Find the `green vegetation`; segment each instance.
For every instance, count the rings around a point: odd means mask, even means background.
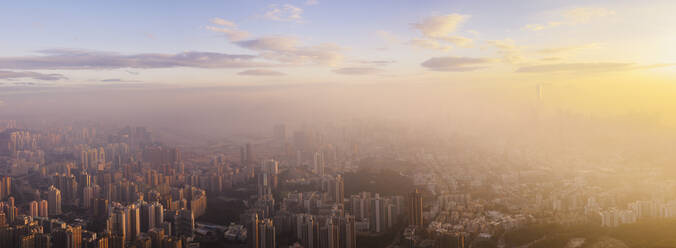
[[[411,179],[403,176],[396,172],[391,170],[383,169],[378,172],[367,170],[361,170],[354,173],[344,173],[344,185],[345,195],[347,196],[364,191],[379,193],[384,196],[393,195],[404,195],[415,188]]]
[[[222,225],[227,225],[231,222],[239,222],[239,215],[246,209],[242,200],[247,199],[254,192],[250,191],[245,191],[231,190],[220,194],[212,194],[208,195],[207,205],[207,209],[204,215],[197,219],[197,221]]]
[[[544,225],[533,225],[520,228],[515,230],[509,231],[505,233],[505,240],[509,247],[524,245],[533,242],[542,238],[547,234],[554,233],[558,231],[559,227],[558,225],[550,224]]]

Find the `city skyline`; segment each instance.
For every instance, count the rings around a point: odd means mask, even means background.
[[[0,9],[0,205],[0,248],[516,248],[676,247],[676,152],[676,1],[594,0],[532,0],[382,1],[286,0],[48,1],[6,1]]]

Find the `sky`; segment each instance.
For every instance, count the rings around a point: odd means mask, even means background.
[[[676,2],[664,0],[644,1],[606,0],[590,1],[480,1],[359,1],[297,0],[275,1],[178,1],[12,1],[2,5],[0,23],[0,107],[8,108],[8,95],[23,92],[85,86],[94,88],[165,86],[190,88],[231,86],[320,85],[358,85],[375,84],[385,92],[395,85],[430,84],[430,91],[439,90],[461,92],[481,91],[487,97],[509,97],[514,105],[532,99],[537,86],[544,88],[546,103],[561,109],[600,114],[653,113],[676,125],[676,117],[665,117],[676,110],[676,45]],[[414,99],[423,99],[425,94],[409,96]]]
[[[671,1],[348,1],[296,0],[263,2],[263,1],[59,1],[22,1],[3,4],[0,27],[4,34],[0,42],[0,78],[6,85],[18,84],[65,85],[71,84],[132,83],[198,85],[295,83],[428,82],[462,81],[491,82],[495,81],[544,83],[595,78],[603,74],[624,75],[655,80],[674,80],[676,58],[676,18],[673,14],[676,4]]]

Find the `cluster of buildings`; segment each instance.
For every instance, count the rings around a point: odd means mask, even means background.
[[[120,248],[124,247],[167,248],[198,247],[195,237],[195,219],[205,214],[207,206],[207,191],[201,187],[217,190],[223,190],[222,181],[212,179],[226,177],[226,173],[185,173],[180,150],[173,148],[167,148],[152,142],[149,132],[144,128],[129,128],[113,131],[97,131],[94,127],[80,128],[69,127],[38,132],[17,129],[13,121],[11,126],[0,133],[0,155],[3,159],[0,169],[0,218],[0,247],[17,248]],[[51,160],[45,160],[45,154],[50,154]]]

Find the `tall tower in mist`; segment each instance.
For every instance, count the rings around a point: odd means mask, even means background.
[[[539,123],[541,120],[543,115],[544,109],[543,111],[544,105],[544,84],[542,83],[538,83],[535,88],[535,94],[536,92],[533,114],[534,122]]]
[[[544,85],[540,83],[536,85],[536,97],[538,104],[542,102],[544,97]]]

